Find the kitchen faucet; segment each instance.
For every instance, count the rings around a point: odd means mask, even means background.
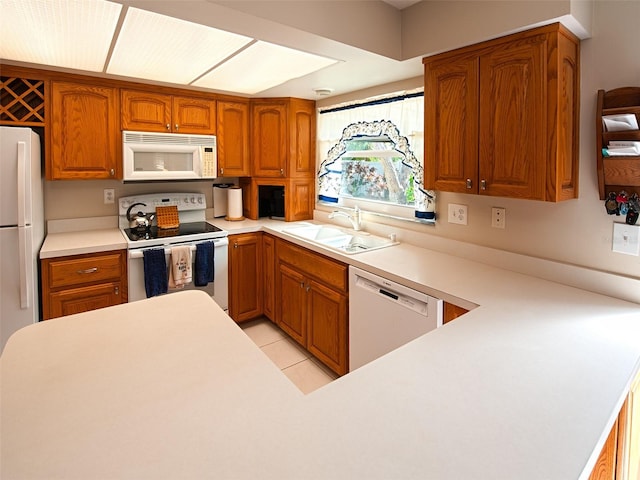
[[[358,231],[362,230],[362,223],[361,212],[360,208],[356,205],[352,215],[341,211],[336,210],[329,214],[328,218],[332,219],[337,216],[341,216],[345,217],[349,219],[352,225],[354,230]]]

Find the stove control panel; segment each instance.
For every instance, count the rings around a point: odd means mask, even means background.
[[[118,201],[119,209],[119,215],[122,216],[126,215],[128,208],[135,203],[143,203],[147,207],[138,209],[148,213],[155,211],[156,207],[163,206],[177,206],[178,211],[206,210],[206,196],[202,193],[167,193],[165,194],[159,193],[157,194],[151,194],[120,197]]]

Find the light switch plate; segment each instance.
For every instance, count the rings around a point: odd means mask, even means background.
[[[630,225],[623,223],[619,223],[615,222],[613,225],[613,245],[612,250],[614,252],[637,256],[640,254],[640,225]]]

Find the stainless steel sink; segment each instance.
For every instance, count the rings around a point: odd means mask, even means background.
[[[354,254],[388,247],[399,244],[399,242],[386,238],[372,235],[366,232],[356,232],[325,225],[306,225],[282,229],[283,232],[289,234],[302,238],[316,244],[348,254]]]

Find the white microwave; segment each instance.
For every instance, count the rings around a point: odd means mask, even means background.
[[[211,135],[193,135],[123,131],[123,163],[124,181],[158,181],[212,179],[216,178],[217,170],[217,158],[216,137]]]

